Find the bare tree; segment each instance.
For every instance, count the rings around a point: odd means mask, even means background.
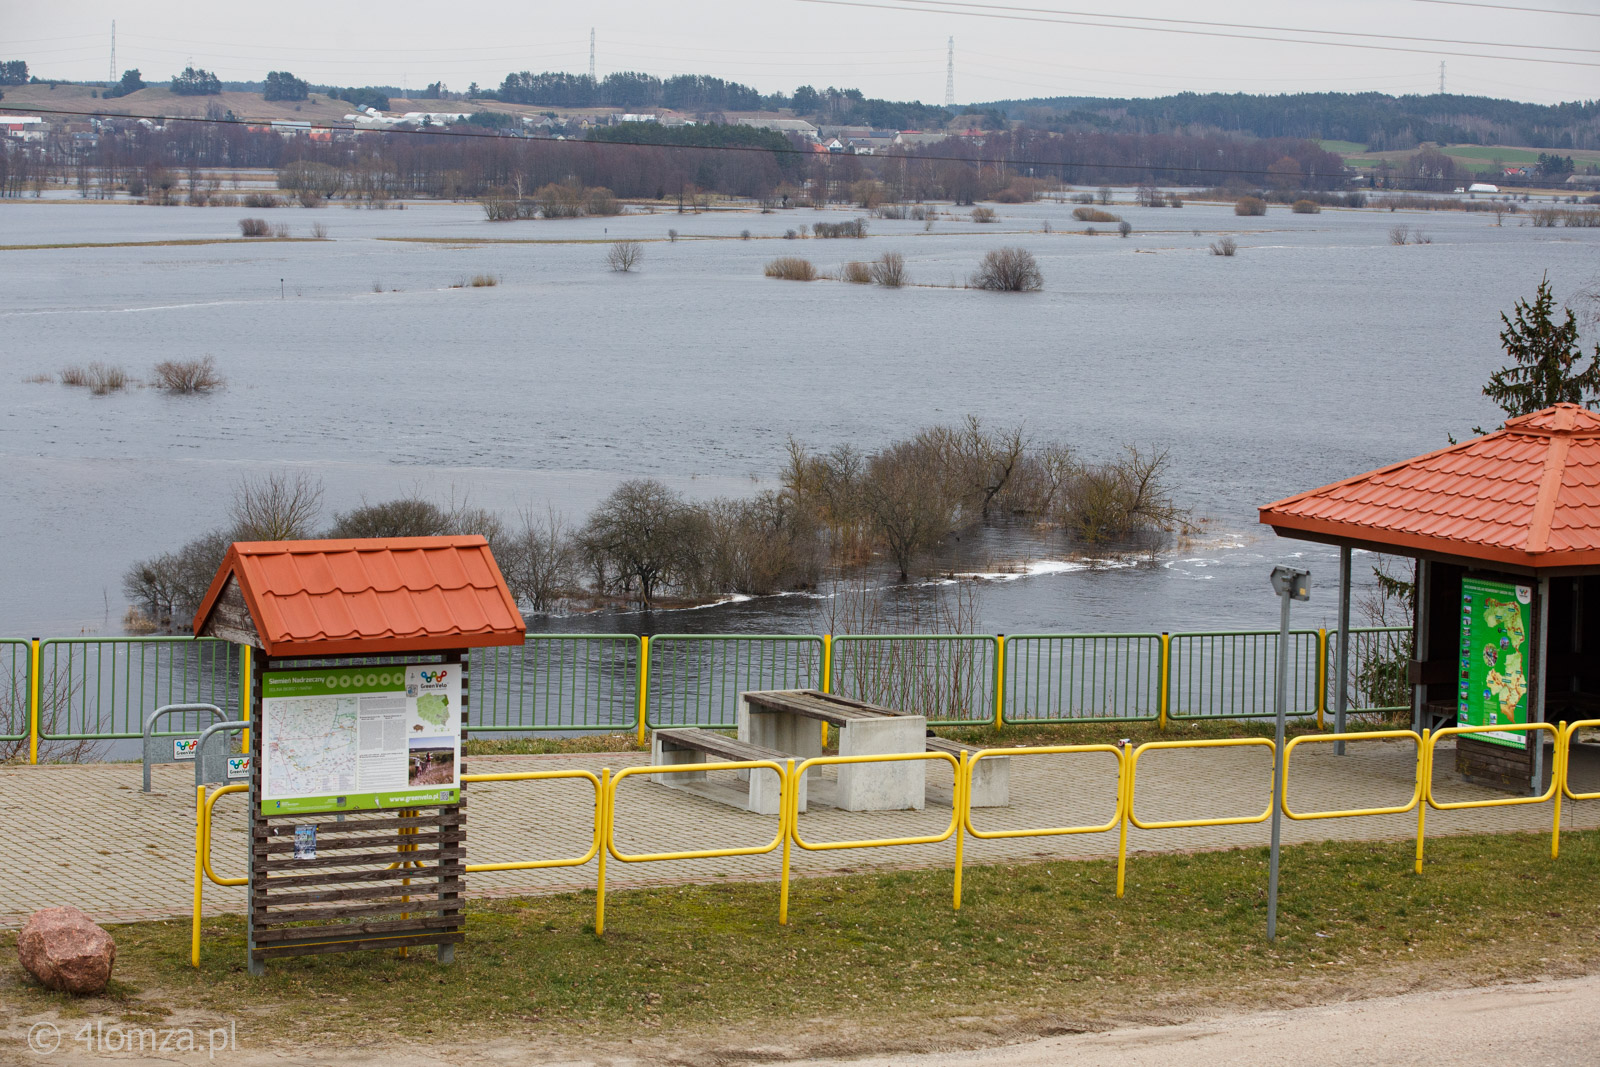
[[[537,516],[529,509],[520,514],[520,527],[508,537],[504,551],[496,554],[504,577],[516,601],[537,611],[551,611],[579,585],[579,566],[578,549],[571,530],[558,512],[551,508],[542,516]]]
[[[947,537],[956,525],[956,506],[943,483],[939,466],[923,442],[899,442],[870,457],[860,488],[862,508],[885,545],[903,580],[907,578],[916,560]]]
[[[649,606],[660,590],[683,572],[687,537],[695,517],[679,495],[653,478],[626,481],[605,499],[590,516],[579,537],[579,544],[601,588],[617,588],[624,592],[636,591],[640,601]]]
[[[279,471],[257,478],[246,478],[237,485],[229,512],[235,541],[269,541],[304,539],[312,536],[322,499],[323,489],[320,481],[306,472]]]
[[[1042,288],[1042,276],[1035,257],[1025,249],[1018,247],[1009,247],[992,250],[985,255],[971,281],[973,287],[990,291],[1021,292],[1036,291]]]
[[[606,258],[607,265],[614,272],[631,272],[642,261],[644,250],[642,243],[635,240],[619,240],[610,245]]]

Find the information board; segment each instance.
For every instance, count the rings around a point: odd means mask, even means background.
[[[1458,725],[1491,727],[1484,732],[1460,735],[1499,745],[1525,749],[1528,743],[1525,731],[1496,731],[1492,727],[1528,722],[1529,665],[1532,587],[1465,577],[1462,582],[1460,661],[1458,684]]]
[[[261,813],[265,814],[369,810],[459,803],[461,668],[457,663],[269,671],[262,675],[261,759],[262,763]]]

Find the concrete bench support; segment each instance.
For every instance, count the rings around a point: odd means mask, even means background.
[[[662,766],[756,760],[771,760],[781,764],[788,757],[786,753],[748,744],[708,731],[694,729],[656,730],[652,741],[652,764]],[[747,786],[745,809],[760,814],[779,814],[782,792],[779,774],[758,768],[737,773]],[[667,787],[685,789],[697,784],[705,785],[707,777],[703,770],[650,775],[652,782]],[[799,812],[807,811],[807,784],[803,780],[798,787]]]

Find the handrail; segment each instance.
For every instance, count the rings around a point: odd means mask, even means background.
[[[1482,726],[1449,727],[1433,731],[1427,742],[1424,796],[1429,806],[1441,811],[1539,804],[1554,799],[1551,850],[1552,859],[1558,858],[1562,792],[1565,778],[1568,752],[1564,742],[1569,736],[1565,723],[1534,722],[1519,724],[1497,724],[1491,731]],[[1433,792],[1432,771],[1434,756],[1439,739],[1443,737],[1494,732],[1521,732],[1526,734],[1550,732],[1555,741],[1550,786],[1543,794],[1523,797],[1505,797],[1472,801],[1442,802],[1436,799]],[[1421,869],[1421,843],[1419,838],[1417,869]]]
[[[245,785],[224,785],[208,795],[206,784],[198,784],[196,788],[196,831],[191,938],[191,964],[198,969],[200,960],[201,917],[204,879],[208,878],[215,884],[223,886],[238,886],[247,884],[248,878],[219,878],[212,868],[210,852],[212,812],[217,799],[226,794],[247,792],[249,787]]]
[[[1137,763],[1140,757],[1146,750],[1161,749],[1235,747],[1264,747],[1275,753],[1275,742],[1266,738],[1235,738],[1185,741],[1163,741],[1147,742],[1136,747],[1128,761],[1129,775],[1126,806],[1128,819],[1133,826],[1145,830],[1173,829],[1252,824],[1268,821],[1272,814],[1271,789],[1271,775],[1268,782],[1269,798],[1266,809],[1258,816],[1216,818],[1146,822],[1139,819],[1134,810],[1134,793]]]
[[[1424,786],[1420,772],[1416,777],[1411,798],[1404,805],[1374,808],[1347,809],[1300,813],[1291,810],[1288,801],[1289,768],[1294,749],[1300,744],[1349,741],[1374,741],[1402,738],[1409,738],[1417,743],[1418,765],[1420,771],[1424,742],[1423,737],[1412,730],[1387,730],[1382,731],[1303,735],[1292,739],[1285,747],[1282,772],[1283,778],[1280,794],[1283,814],[1293,820],[1309,820],[1409,813],[1422,801]]]
[[[1561,748],[1561,786],[1563,794],[1572,801],[1595,799],[1600,799],[1600,792],[1578,793],[1572,792],[1570,786],[1570,759],[1572,739],[1579,728],[1600,727],[1600,719],[1585,719],[1563,724]]]
[[[595,790],[594,828],[589,849],[582,856],[545,860],[466,864],[464,870],[470,873],[544,869],[586,865],[599,851],[603,842],[605,822],[603,815],[603,785],[601,777],[587,770],[576,769],[548,771],[465,774],[460,777],[461,784],[477,783],[579,779],[591,782]]]

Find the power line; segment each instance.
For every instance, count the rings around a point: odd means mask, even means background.
[[[967,0],[910,0],[922,6],[968,8],[978,12],[1007,11],[1077,17],[1115,19],[1121,22],[1152,23],[1229,29],[1257,30],[1271,32],[1294,33],[1480,47],[1506,48],[1600,54],[1600,49],[1426,37],[1358,31],[1344,31],[1244,23],[1221,22],[1119,14],[1102,12],[978,3]]]
[[[1446,6],[1499,10],[1528,14],[1542,14],[1577,17],[1600,17],[1600,12],[1593,12],[1523,7],[1510,5],[1479,2],[1472,2],[1472,0],[1410,0],[1416,3],[1427,3]]]
[[[908,162],[954,162],[985,166],[1072,168],[1146,172],[1154,170],[1199,175],[1233,175],[1260,176],[1266,168],[1242,168],[1106,163],[1081,160],[1053,160],[1018,158],[975,158],[970,156],[918,154],[871,157]],[[833,158],[834,153],[819,153],[809,148],[785,148],[732,145],[690,145],[656,142],[575,141],[543,138],[515,138],[521,143],[570,146],[602,146],[625,149],[648,148],[680,149],[687,151],[782,155]],[[142,119],[161,124],[180,122],[225,126],[264,126],[273,120],[182,116],[137,116],[104,111],[43,108],[10,108],[11,114],[41,114],[137,121]],[[460,131],[447,127],[422,128],[359,128],[362,135],[475,138],[499,142],[503,139],[487,132]],[[315,130],[348,130],[352,127],[312,123],[308,127]]]
[[[1220,38],[1392,52],[1585,67],[1600,67],[1600,63],[1539,57],[1508,56],[1341,41],[1322,41],[1254,34],[1229,33],[1212,30],[1185,29],[1166,26],[1131,26],[1119,23],[1091,22],[1069,18],[1048,18],[1040,16],[1001,14],[991,10],[947,12],[924,6],[941,0],[904,0],[900,3],[879,3],[866,0],[794,0],[800,3],[902,12],[916,12],[934,14],[953,14],[999,20],[1068,25]],[[1318,32],[1288,30],[1284,32]]]

